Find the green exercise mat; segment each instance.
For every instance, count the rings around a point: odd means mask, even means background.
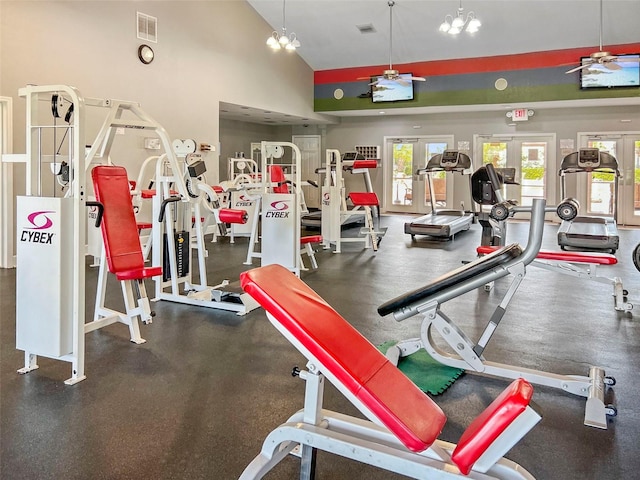
[[[435,395],[443,393],[464,371],[463,369],[442,365],[431,357],[424,349],[420,350],[406,357],[401,358],[399,362],[398,368],[422,390],[430,394]],[[393,340],[384,343],[378,347],[381,352],[386,354],[387,349],[399,342]]]

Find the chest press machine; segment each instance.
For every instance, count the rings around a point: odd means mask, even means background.
[[[605,376],[604,368],[591,366],[588,376],[562,375],[487,361],[483,354],[491,338],[501,321],[511,300],[525,276],[526,268],[535,259],[540,247],[544,225],[545,200],[534,199],[528,242],[524,250],[517,244],[508,245],[442,276],[422,287],[387,302],[377,309],[381,317],[392,313],[397,321],[401,321],[419,314],[424,316],[420,331],[420,337],[403,341],[388,350],[387,356],[396,365],[400,357],[407,356],[423,348],[437,361],[445,365],[463,369],[469,372],[510,379],[525,378],[531,383],[555,388],[571,394],[587,398],[585,412],[584,425],[607,429],[607,415],[613,416],[617,413],[615,407],[604,404],[605,385],[615,385],[615,379]],[[496,280],[508,276],[512,278],[510,286],[485,327],[477,342],[473,342],[458,325],[441,310],[444,303]],[[442,348],[435,343],[435,331],[446,342],[451,351]]]
[[[293,371],[306,382],[304,407],[268,435],[260,452],[241,474],[240,480],[260,479],[291,453],[301,457],[301,479],[310,480],[314,477],[316,451],[321,450],[417,479],[450,479],[462,477],[480,479],[534,479],[532,475],[519,465],[502,457],[542,418],[530,404],[533,388],[525,379],[517,379],[470,424],[457,445],[437,439],[446,421],[445,413],[329,305],[300,279],[280,265],[271,265],[241,273],[241,285],[265,310],[273,326],[307,358],[307,371]],[[326,377],[368,420],[348,416],[321,408]]]
[[[64,382],[70,386],[85,379],[85,334],[116,322],[129,325],[132,342],[144,343],[139,333],[137,317],[146,323],[152,320],[142,280],[160,273],[156,267],[145,268],[136,255],[140,250],[136,229],[131,235],[134,243],[116,234],[108,234],[110,268],[122,283],[127,312],[116,312],[104,307],[106,273],[103,266],[97,294],[95,314],[93,321],[85,322],[85,300],[86,206],[105,208],[105,203],[87,201],[86,174],[95,160],[110,164],[109,154],[118,129],[144,130],[157,135],[165,147],[169,146],[168,137],[163,128],[143,111],[137,102],[83,97],[75,87],[62,85],[29,86],[19,91],[27,99],[27,172],[26,196],[18,199],[18,232],[50,233],[51,242],[18,242],[16,340],[17,348],[25,351],[25,366],[17,371],[22,374],[38,369],[37,356],[43,356],[72,363],[72,376]],[[87,106],[107,109],[107,115],[88,153],[86,149],[85,120]],[[62,178],[66,191],[62,197],[47,195],[43,177],[49,162],[54,175]],[[127,180],[124,195],[118,196],[115,203],[126,208],[133,216]],[[46,125],[39,105],[47,101],[54,118],[54,125]],[[109,213],[110,220],[102,223],[103,233],[118,226],[117,214]],[[56,125],[55,118],[59,117],[59,109],[69,104],[65,120],[68,125]],[[55,155],[45,154],[45,142],[52,131]],[[58,152],[66,147],[67,161],[58,162]],[[58,144],[55,133],[61,128],[66,130]],[[38,292],[38,302],[33,301],[34,287]]]

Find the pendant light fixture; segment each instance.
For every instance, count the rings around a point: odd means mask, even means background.
[[[459,7],[456,12],[455,17],[451,15],[445,15],[444,22],[440,25],[439,30],[444,33],[447,33],[452,35],[456,35],[464,31],[468,33],[474,33],[478,31],[481,24],[480,20],[476,18],[473,11],[467,12],[466,17],[462,5],[462,0],[460,0]]]
[[[275,50],[279,50],[283,48],[288,51],[294,51],[301,45],[297,38],[295,33],[287,34],[286,25],[286,0],[283,0],[283,22],[282,33],[280,34],[276,31],[271,32],[273,33],[269,36],[266,42],[268,46]]]

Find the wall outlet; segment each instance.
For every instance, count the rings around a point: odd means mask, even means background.
[[[159,138],[149,137],[151,138],[145,138],[144,141],[144,147],[145,149],[156,150],[160,150],[161,148],[161,142]]]

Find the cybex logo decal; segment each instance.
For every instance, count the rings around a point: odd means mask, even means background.
[[[51,233],[42,231],[50,228],[53,226],[53,222],[46,214],[55,213],[54,211],[38,211],[30,213],[27,217],[27,220],[33,227],[25,227],[21,234],[20,239],[21,242],[52,244],[54,233]]]
[[[92,207],[89,207],[88,217],[92,219],[97,219],[98,207],[94,206],[90,206]],[[135,212],[135,209],[134,210]]]
[[[290,212],[286,211],[290,208],[286,201],[279,200],[281,201],[271,202],[270,206],[272,210],[267,211],[265,215],[266,218],[288,218]]]
[[[248,207],[253,205],[254,201],[250,198],[246,196],[242,193],[238,198],[234,205],[237,207]]]
[[[328,192],[324,192],[322,196],[322,204],[326,206],[329,206],[330,204],[330,195]]]
[[[34,230],[41,230],[50,228],[53,224],[52,220],[45,214],[54,213],[56,212],[52,211],[36,211],[38,212],[33,212],[27,216],[27,220],[34,226],[32,227],[27,227],[27,229]]]

